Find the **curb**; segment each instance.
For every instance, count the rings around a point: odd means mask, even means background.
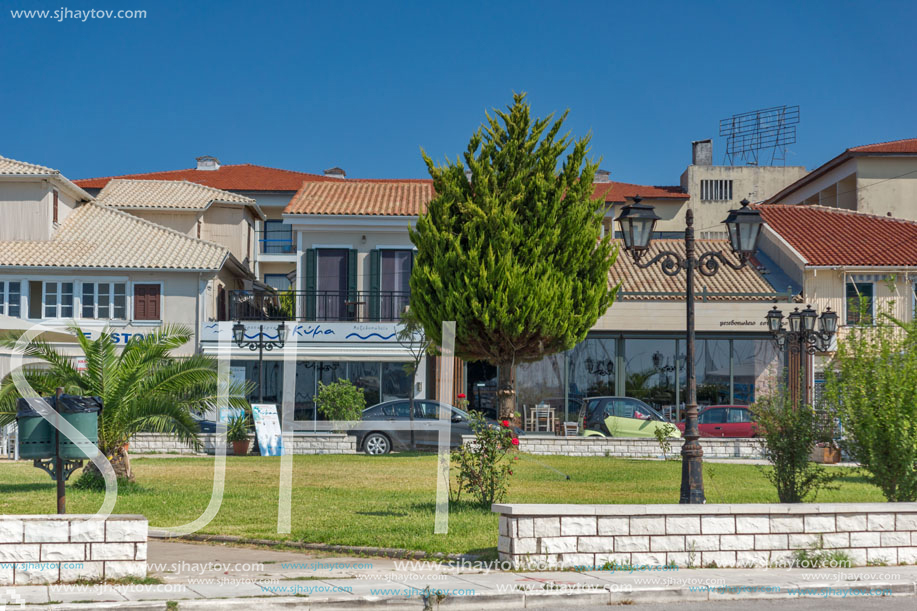
[[[160,530],[149,529],[149,537],[166,541],[179,541],[183,540],[208,543],[225,543],[245,545],[255,545],[269,547],[277,547],[341,553],[345,554],[414,560],[419,559],[444,560],[476,560],[477,557],[458,554],[429,553],[421,551],[409,550],[398,548],[389,548],[365,546],[350,546],[344,545],[258,539],[226,535],[189,534],[176,536],[172,536]]]
[[[705,602],[710,601],[816,598],[841,599],[851,598],[850,593],[855,591],[890,590],[891,594],[876,595],[869,598],[917,597],[917,583],[913,582],[845,582],[833,585],[815,585],[805,588],[806,594],[791,594],[797,586],[781,587],[781,592],[748,592],[744,590],[757,590],[760,586],[728,586],[736,592],[694,591],[687,587],[649,588],[624,592],[603,590],[583,591],[525,591],[502,593],[485,593],[469,596],[447,596],[440,600],[418,596],[282,597],[278,596],[216,599],[185,599],[177,601],[177,611],[249,611],[255,605],[259,611],[313,610],[329,611],[384,608],[388,611],[472,611],[542,607],[561,608],[591,605],[595,606],[624,605],[639,603]],[[48,605],[28,605],[31,611],[106,611],[120,609],[132,611],[173,611],[176,607],[169,607],[166,600],[108,603],[68,603]]]

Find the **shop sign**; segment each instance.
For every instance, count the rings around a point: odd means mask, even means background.
[[[397,344],[398,324],[394,322],[388,323],[332,322],[286,322],[287,334],[287,341],[306,344],[319,342],[324,343],[354,343],[361,344],[380,343]],[[245,337],[256,338],[263,324],[265,339],[276,337],[278,322],[245,322]],[[202,341],[218,341],[219,337],[220,325],[227,325],[225,332],[230,338],[233,321],[210,323],[204,326]]]

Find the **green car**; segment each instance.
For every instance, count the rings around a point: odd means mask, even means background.
[[[655,437],[655,430],[669,422],[653,408],[637,399],[624,397],[592,397],[586,399],[579,416],[580,431],[583,436],[616,437]],[[681,438],[681,432],[672,425],[673,430],[668,437]]]

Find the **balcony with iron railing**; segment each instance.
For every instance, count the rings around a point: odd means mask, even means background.
[[[259,254],[266,255],[295,255],[296,251],[296,244],[292,232],[288,230],[269,229],[258,231]]]
[[[290,290],[278,292],[243,290],[229,291],[229,320],[339,321],[360,322],[383,321],[398,321],[410,301],[410,292],[380,291],[298,291]]]

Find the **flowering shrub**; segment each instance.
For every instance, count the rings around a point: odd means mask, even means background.
[[[476,412],[470,412],[470,425],[475,435],[474,441],[455,450],[451,453],[452,462],[457,470],[457,480],[450,483],[450,500],[456,502],[460,500],[463,492],[469,493],[477,505],[489,509],[490,505],[503,499],[508,486],[508,479],[513,473],[508,455],[519,443],[508,421],[504,420],[497,426],[488,423],[482,415]]]

